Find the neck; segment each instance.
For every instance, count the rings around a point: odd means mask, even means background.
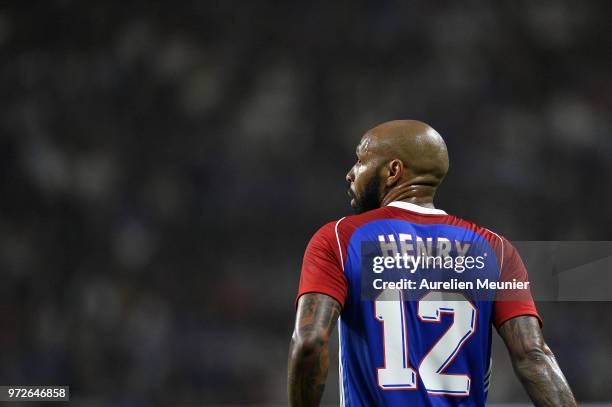
[[[436,188],[429,185],[416,184],[401,188],[395,188],[387,192],[384,196],[381,202],[381,206],[385,206],[394,201],[402,201],[429,208],[435,208],[433,202],[433,198],[435,194]]]

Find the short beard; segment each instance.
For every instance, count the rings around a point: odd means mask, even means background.
[[[380,191],[381,179],[376,175],[369,180],[364,189],[364,191],[361,197],[357,197],[356,195],[352,194],[355,201],[356,206],[354,208],[355,213],[359,214],[375,209],[380,208]]]

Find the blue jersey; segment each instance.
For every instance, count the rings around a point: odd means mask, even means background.
[[[520,315],[537,315],[529,290],[513,289],[506,291],[505,301],[500,297],[498,287],[500,282],[522,283],[527,281],[526,271],[516,251],[506,239],[490,231],[436,209],[425,208],[404,202],[393,202],[388,206],[327,224],[313,236],[305,253],[298,296],[310,292],[323,293],[336,299],[343,306],[339,322],[341,405],[352,406],[485,406],[491,367],[491,342],[493,326]]]

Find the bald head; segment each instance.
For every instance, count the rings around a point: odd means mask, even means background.
[[[438,185],[443,179],[447,172],[449,164],[446,144],[438,132],[425,123],[414,120],[396,120],[381,124],[368,131],[364,136],[364,140],[373,154],[379,154],[387,160],[400,159],[407,171],[407,176],[412,176],[432,185]]]
[[[351,204],[357,212],[364,212],[387,204],[395,200],[402,200],[426,206],[433,206],[433,198],[438,187],[446,175],[449,166],[447,149],[443,139],[435,130],[425,123],[414,120],[396,120],[381,124],[366,132],[357,148],[357,161],[346,176],[350,186],[348,192],[352,199]]]

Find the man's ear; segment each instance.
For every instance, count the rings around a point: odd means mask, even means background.
[[[387,175],[385,184],[387,187],[391,187],[397,184],[401,179],[403,175],[404,171],[404,165],[402,161],[398,159],[394,159],[387,164],[387,169],[388,175]]]

